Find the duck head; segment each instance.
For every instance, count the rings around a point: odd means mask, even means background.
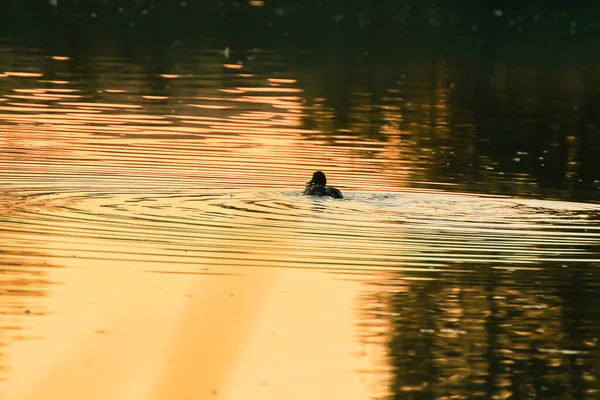
[[[314,171],[312,178],[308,183],[307,181],[307,185],[325,186],[327,181],[325,174],[321,171],[320,170],[315,172]]]

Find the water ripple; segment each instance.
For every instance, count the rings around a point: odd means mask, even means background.
[[[217,192],[152,194],[136,192],[102,192],[38,193],[25,196],[10,206],[19,216],[9,216],[2,229],[24,235],[51,237],[59,245],[52,250],[56,257],[67,257],[76,251],[78,256],[99,259],[126,259],[147,262],[168,262],[186,269],[197,267],[240,266],[312,268],[343,271],[392,269],[426,273],[439,271],[468,272],[473,263],[509,268],[525,268],[541,261],[561,263],[598,261],[591,248],[600,240],[600,228],[597,223],[599,207],[593,205],[468,196],[441,193],[348,193],[346,199],[339,201],[301,196],[299,191],[239,191],[226,194]],[[103,246],[88,245],[99,240]]]

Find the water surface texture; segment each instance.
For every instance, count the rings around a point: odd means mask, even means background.
[[[0,37],[0,311],[0,399],[599,399],[600,274],[600,212],[597,117],[600,91],[597,63],[572,46],[570,28],[585,31],[583,22],[566,25],[565,57],[548,63],[544,55],[532,55],[526,45],[513,43],[510,35],[464,33],[462,50],[445,46],[434,22],[446,18],[432,13],[419,46],[410,44],[414,29],[363,11],[342,14],[328,7],[319,10],[322,41],[299,34],[297,25],[272,22],[301,11],[285,4],[271,9],[256,1],[252,23],[242,17],[254,9],[212,8],[209,15],[229,22],[230,30],[211,25],[191,28],[182,4],[161,10],[165,30],[156,30],[155,7],[118,10],[65,8],[22,9],[14,1],[7,15],[38,23],[26,33],[15,28]],[[302,188],[318,168],[345,194],[342,200],[302,196]],[[377,18],[402,39],[392,45],[367,27]],[[527,19],[514,20],[526,33]],[[256,28],[245,36],[242,27]]]

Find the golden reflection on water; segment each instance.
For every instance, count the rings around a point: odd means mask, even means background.
[[[595,277],[580,278],[577,272],[598,264],[599,210],[597,205],[518,199],[446,190],[458,182],[428,182],[431,160],[457,157],[443,142],[453,140],[446,85],[436,84],[433,92],[400,86],[389,91],[388,103],[377,107],[368,101],[369,92],[351,95],[348,122],[338,121],[325,97],[308,98],[298,79],[249,71],[241,64],[224,64],[216,54],[205,76],[163,73],[151,79],[168,79],[168,94],[158,92],[139,75],[118,80],[102,77],[113,88],[88,93],[69,80],[43,79],[45,74],[8,72],[2,82],[7,88],[0,116],[0,155],[2,264],[7,277],[0,311],[16,318],[3,329],[23,331],[3,343],[4,397],[13,399],[124,398],[332,398],[359,399],[417,395],[440,397],[454,391],[464,398],[541,393],[553,371],[570,386],[564,358],[568,356],[588,376],[597,357],[594,318],[563,316],[576,308],[562,291],[561,280],[583,279],[582,291],[594,294]],[[300,190],[316,168],[326,170],[330,183],[344,191],[344,201],[303,197]],[[472,126],[466,122],[460,140],[473,143]],[[382,131],[373,131],[373,113],[384,122]],[[581,307],[593,314],[595,307],[580,299]],[[393,103],[411,95],[407,108]],[[567,324],[580,324],[585,331],[578,333]],[[514,184],[526,187],[532,181],[525,179]],[[583,389],[593,393],[595,383]]]

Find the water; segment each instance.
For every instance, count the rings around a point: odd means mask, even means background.
[[[422,399],[461,398],[598,398],[599,274],[600,212],[594,151],[594,137],[584,135],[597,86],[587,86],[589,99],[568,103],[578,95],[560,79],[554,86],[527,87],[528,67],[496,59],[494,80],[507,79],[491,88],[474,83],[457,65],[413,54],[407,61],[385,62],[364,73],[364,60],[339,69],[344,49],[328,62],[326,52],[248,48],[229,55],[223,46],[186,47],[183,55],[157,56],[148,62],[117,55],[110,40],[84,58],[20,43],[9,35],[0,40],[5,60],[0,71],[0,230],[3,285],[0,306],[2,396],[7,399],[206,398]],[[316,168],[326,171],[330,183],[344,191],[344,200],[301,196],[302,188]],[[567,76],[582,76],[581,67],[572,66]],[[549,104],[563,113],[539,114]],[[402,67],[392,74],[389,65]]]

